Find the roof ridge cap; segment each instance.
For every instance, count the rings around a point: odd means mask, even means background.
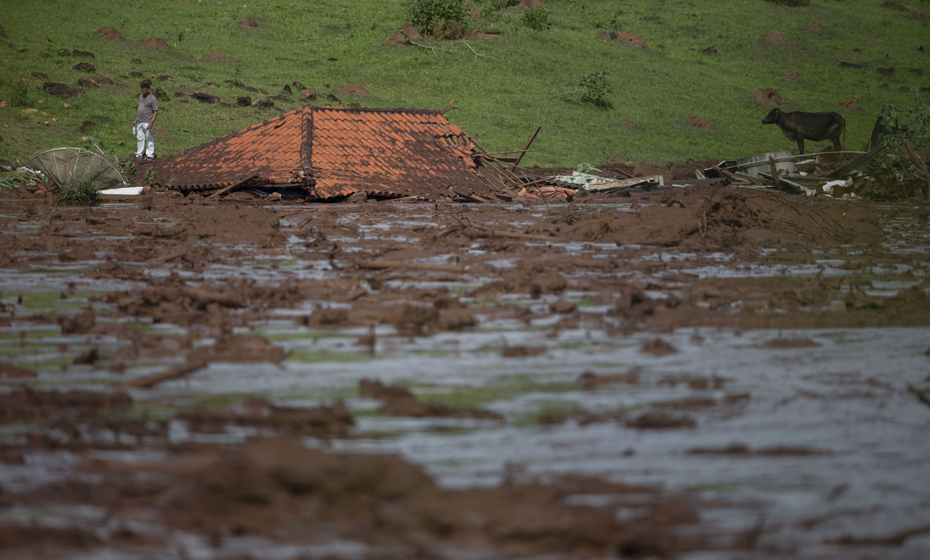
[[[398,113],[411,113],[442,114],[443,110],[432,109],[398,108],[372,107],[356,107],[307,105],[314,110],[332,110],[344,112],[375,112]]]

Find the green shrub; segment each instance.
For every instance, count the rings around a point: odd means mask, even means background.
[[[81,182],[62,188],[58,194],[59,201],[70,204],[84,204],[95,203],[102,199],[102,195],[98,187],[93,181],[87,180],[82,180]]]
[[[538,8],[536,9],[528,10],[523,14],[522,21],[523,25],[537,31],[546,31],[550,26],[548,18],[548,14],[543,8]]]
[[[519,4],[520,0],[491,0],[489,3],[491,9],[496,10],[500,10],[508,8],[515,6]]]
[[[888,104],[882,106],[880,116],[882,123],[891,131],[884,138],[886,148],[883,168],[890,164],[904,173],[901,179],[894,181],[893,187],[881,193],[872,193],[877,198],[904,198],[921,192],[925,198],[930,196],[930,170],[927,163],[930,158],[930,96],[922,98],[919,91],[914,87],[914,103],[908,109],[901,109],[894,105]]]
[[[26,85],[19,81],[13,81],[7,89],[8,97],[8,103],[14,107],[30,107],[32,104],[28,88]]]
[[[562,96],[567,100],[576,103],[588,103],[600,108],[610,108],[611,104],[607,98],[608,94],[612,93],[612,89],[607,76],[609,72],[601,71],[583,76],[575,88],[567,91]]]
[[[919,90],[914,89],[914,104],[905,110],[890,104],[883,105],[881,109],[881,118],[888,129],[901,131],[901,134],[893,134],[886,138],[889,148],[894,149],[900,148],[905,139],[917,153],[925,157],[930,156],[930,95],[925,98],[921,97]]]
[[[463,21],[465,17],[466,5],[462,0],[410,0],[406,15],[408,20],[419,30],[440,38],[445,38],[457,28],[463,35],[464,27]]]

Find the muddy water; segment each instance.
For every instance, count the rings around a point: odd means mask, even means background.
[[[874,206],[734,191],[694,190],[631,198],[587,198],[573,205],[298,204],[266,205],[247,200],[212,202],[157,196],[87,208],[59,208],[44,201],[0,201],[0,398],[4,398],[0,436],[0,557],[282,557],[508,556],[730,558],[926,558],[930,552],[930,407],[917,396],[930,394],[930,313],[926,205]],[[396,454],[398,463],[371,464]]]

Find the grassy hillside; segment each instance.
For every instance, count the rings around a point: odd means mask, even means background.
[[[859,150],[884,102],[908,107],[914,99],[910,88],[930,85],[930,19],[908,16],[923,5],[915,0],[812,0],[810,7],[790,7],[756,0],[722,1],[643,0],[639,1],[543,0],[550,28],[539,32],[521,24],[522,12],[516,7],[493,10],[494,1],[470,3],[485,19],[467,19],[470,30],[487,34],[461,42],[424,41],[424,47],[391,45],[387,41],[405,20],[405,0],[157,0],[0,0],[0,99],[20,105],[0,109],[0,160],[23,163],[32,152],[51,147],[91,145],[89,138],[121,157],[135,151],[129,125],[134,116],[140,76],[170,76],[153,81],[172,98],[161,102],[156,141],[160,155],[176,152],[279,114],[279,110],[204,104],[175,96],[175,92],[204,92],[235,105],[236,96],[265,97],[234,86],[235,81],[276,94],[295,81],[326,95],[347,84],[361,84],[373,97],[338,96],[343,104],[441,109],[456,99],[448,117],[492,151],[521,149],[537,125],[543,128],[525,162],[530,165],[569,167],[616,158],[654,163],[715,157],[723,159],[794,147],[774,126],[760,125],[767,110],[747,97],[759,88],[776,88],[790,110],[837,111],[848,119],[847,147]],[[44,80],[74,85],[87,74],[72,68],[88,61],[116,84],[87,90],[84,98],[62,100],[41,90]],[[569,102],[562,96],[588,74],[605,71],[612,87],[607,108]],[[647,51],[616,41],[595,39],[613,29],[645,39]],[[108,41],[96,31],[103,26],[115,27],[127,41]],[[172,49],[166,52],[139,44],[153,36],[165,40]],[[92,51],[94,60],[59,55],[59,49]],[[275,100],[278,109],[289,110],[301,105],[296,89],[290,101]],[[688,115],[698,115],[711,126],[703,130],[685,122]],[[846,97],[857,101],[860,112],[838,107]],[[780,80],[787,72],[798,72],[804,81]],[[247,16],[259,26],[245,28],[236,22]],[[229,60],[213,60],[206,56],[219,49]],[[783,39],[764,39],[768,30],[781,32]],[[321,96],[315,103],[332,103]]]

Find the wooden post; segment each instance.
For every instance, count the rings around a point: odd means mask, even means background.
[[[513,163],[514,167],[518,166],[523,157],[528,149],[535,139],[538,133],[541,129],[541,127],[537,127],[537,128],[526,145],[524,149],[520,154],[516,161]]]

